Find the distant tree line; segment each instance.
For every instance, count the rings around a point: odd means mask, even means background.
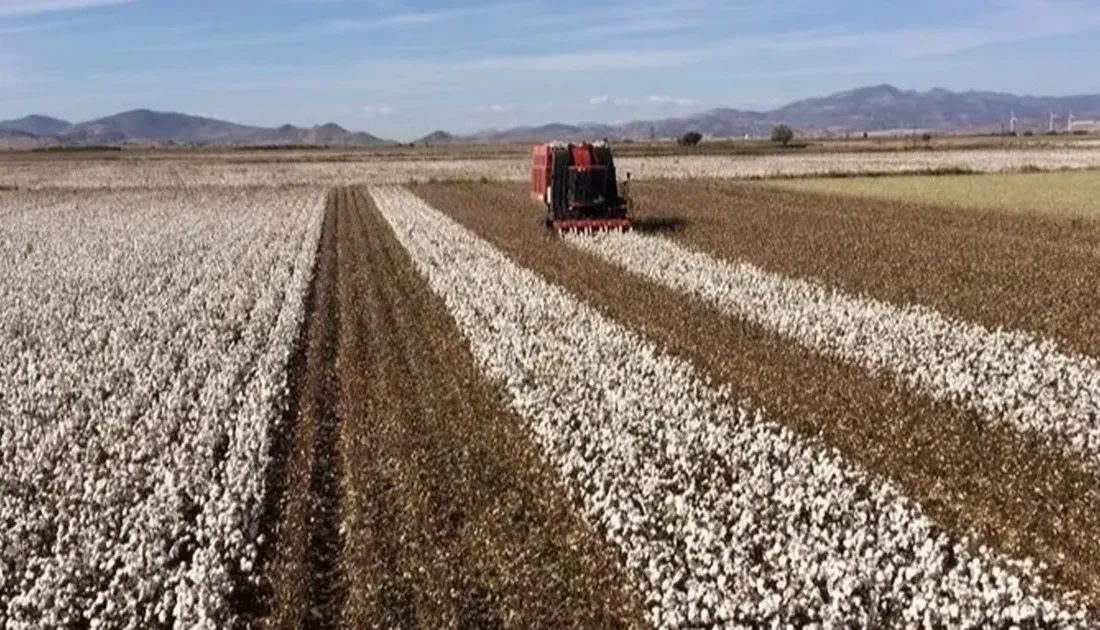
[[[689,131],[679,137],[677,141],[680,146],[696,146],[703,138],[702,134],[696,131]]]
[[[776,143],[783,145],[784,147],[788,146],[795,136],[794,130],[788,124],[781,124],[774,126],[771,135],[771,140]]]
[[[55,152],[85,152],[94,151],[98,152],[105,151],[121,151],[124,149],[120,146],[114,145],[82,145],[78,146],[58,146],[40,147],[32,149],[32,152],[46,152],[50,153]]]
[[[299,143],[297,144],[278,144],[256,145],[235,145],[232,149],[240,151],[273,151],[296,150],[327,150],[333,148],[329,145]]]
[[[779,124],[772,129],[771,136],[771,140],[786,147],[795,139],[795,131],[788,124]],[[677,143],[681,146],[696,146],[702,141],[703,135],[697,131],[693,130],[685,133],[677,138]]]

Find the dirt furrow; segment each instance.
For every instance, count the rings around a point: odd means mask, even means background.
[[[303,627],[310,618],[318,583],[312,578],[316,556],[313,550],[317,539],[316,514],[318,480],[326,478],[317,463],[323,452],[331,450],[336,418],[330,394],[333,371],[332,357],[337,333],[336,305],[337,277],[335,213],[328,212],[325,218],[312,287],[307,303],[308,318],[301,343],[302,354],[292,372],[292,404],[274,438],[273,460],[268,475],[269,503],[266,509],[270,526],[265,543],[271,558],[264,575],[263,597],[249,603],[246,619],[261,614],[263,627],[286,629]],[[329,438],[327,444],[317,444],[325,437]]]
[[[347,590],[340,625],[346,627],[502,628],[507,627],[641,627],[641,609],[609,550],[579,519],[517,418],[504,410],[494,387],[482,379],[466,346],[445,309],[422,280],[363,190],[343,189],[335,199],[338,225],[340,337],[338,353],[341,427],[339,448],[342,477],[342,570]]]
[[[1093,308],[1100,298],[1100,274],[1090,273],[1100,262],[1100,222],[1076,218],[938,207],[913,203],[809,193],[735,182],[639,182],[634,188],[639,215],[654,221],[677,221],[682,226],[671,237],[716,255],[748,261],[768,270],[796,277],[815,277],[846,290],[899,304],[920,303],[952,316],[994,328],[999,326],[1033,332],[1061,343],[1068,350],[1100,358],[1100,310]]]
[[[632,276],[539,231],[539,213],[519,187],[505,185],[443,184],[414,187],[414,191],[436,208],[445,211],[525,265],[697,365],[704,372],[765,407],[778,420],[807,435],[817,435],[874,474],[890,479],[949,530],[1016,557],[1031,557],[1048,564],[1047,577],[1060,587],[1079,589],[1100,603],[1100,540],[1092,533],[1100,530],[1100,482],[1054,450],[1011,431],[989,427],[974,416],[906,390],[887,377],[871,377],[858,368],[816,355],[792,342],[746,322],[721,316],[700,302]]]

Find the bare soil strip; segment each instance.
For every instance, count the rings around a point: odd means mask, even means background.
[[[1092,273],[1100,263],[1100,222],[1072,218],[938,207],[913,203],[809,193],[742,183],[715,182],[639,182],[634,188],[639,214],[650,220],[676,221],[682,228],[671,235],[681,241],[722,257],[742,259],[774,272],[797,277],[815,277],[840,288],[897,304],[920,303],[961,319],[985,325],[1033,332],[1057,342],[1067,350],[1100,358],[1100,274]]]
[[[281,537],[282,555],[295,558],[276,565],[277,601],[271,625],[428,628],[619,628],[644,626],[640,607],[609,548],[580,519],[519,421],[499,404],[496,389],[482,378],[443,304],[432,294],[363,191],[339,189],[329,210],[336,236],[327,238],[321,279],[336,277],[330,316],[313,315],[325,332],[338,328],[335,356],[325,356],[326,344],[310,338],[311,363],[320,374],[307,382],[312,400],[335,406],[339,421],[319,425],[316,413],[305,407],[291,472],[287,520],[321,523],[310,532],[284,527],[295,535]],[[333,533],[326,529],[339,514],[339,558],[327,554]],[[338,486],[339,506],[326,502],[334,481]],[[322,480],[312,493],[300,476]],[[324,439],[326,428],[340,428],[335,440]],[[300,505],[303,493],[321,500]],[[308,550],[301,550],[305,536],[312,536]],[[335,367],[334,379],[319,375]],[[323,451],[332,444],[333,463]]]
[[[539,232],[539,213],[519,187],[505,185],[445,184],[417,186],[414,191],[434,207],[446,212],[519,262],[591,303],[615,319],[641,331],[677,355],[690,360],[704,372],[768,409],[774,418],[807,435],[817,435],[872,473],[892,480],[945,528],[1015,557],[1031,557],[1049,565],[1045,575],[1057,586],[1080,590],[1100,604],[1100,521],[1100,481],[1049,447],[1009,430],[988,427],[978,417],[905,390],[888,377],[870,378],[863,370],[817,355],[748,322],[722,317],[699,301],[645,281]]]
[[[337,277],[335,214],[329,210],[325,218],[313,283],[307,305],[309,314],[301,346],[302,356],[295,361],[297,368],[292,370],[293,404],[273,440],[275,451],[268,477],[269,499],[267,510],[272,530],[265,533],[271,559],[264,576],[266,588],[260,599],[249,603],[248,616],[266,614],[262,621],[265,627],[286,629],[301,627],[321,610],[314,607],[321,585],[314,570],[320,559],[314,551],[322,521],[314,518],[318,505],[318,490],[323,491],[326,474],[318,465],[332,462],[323,458],[335,446],[335,412],[330,384],[335,377],[332,359],[338,327],[336,308]]]

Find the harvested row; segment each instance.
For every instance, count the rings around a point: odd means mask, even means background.
[[[674,222],[681,228],[670,235],[674,240],[724,258],[744,260],[771,272],[797,277],[813,277],[846,291],[897,304],[922,304],[959,319],[997,328],[1026,331],[1055,341],[1071,352],[1100,358],[1100,309],[1093,308],[1100,298],[1100,274],[1086,272],[1100,265],[1100,223],[1057,217],[943,207],[800,192],[757,184],[712,181],[706,182],[638,182],[633,188],[640,214],[648,221]]]
[[[979,325],[952,320],[933,310],[917,306],[900,306],[848,294],[818,283],[768,273],[748,263],[722,260],[678,245],[660,237],[613,233],[569,238],[570,243],[634,273],[713,304],[719,311],[778,332],[820,353],[859,364],[872,373],[887,373],[934,398],[971,407],[991,423],[1005,422],[1019,430],[1037,433],[1081,456],[1086,466],[1100,471],[1100,366],[1095,359],[1065,354],[1053,343],[1022,332],[991,331]]]
[[[645,594],[651,622],[659,628],[755,622],[891,625],[924,621],[952,626],[1038,620],[1051,625],[1069,623],[1067,607],[1037,595],[1031,570],[1020,564],[1010,575],[992,555],[975,555],[936,526],[888,485],[874,481],[815,443],[805,441],[704,383],[693,368],[611,321],[534,274],[401,188],[372,189],[380,210],[436,293],[443,297],[483,369],[504,388],[513,407],[530,423],[543,449],[582,501],[585,512],[618,547]]]
[[[243,622],[260,622],[259,627],[292,629],[308,622],[318,627],[332,611],[331,600],[336,573],[323,564],[325,551],[331,555],[334,540],[325,538],[333,521],[322,519],[324,490],[335,487],[335,470],[331,456],[338,428],[335,349],[338,342],[336,232],[333,193],[329,193],[313,281],[305,303],[308,318],[301,332],[296,363],[291,365],[292,404],[287,411],[287,417],[274,434],[273,452],[268,471],[268,493],[263,534],[266,539],[259,567],[262,573],[252,597],[241,601],[239,613]]]
[[[262,516],[270,429],[278,423],[285,403],[286,369],[301,320],[323,213],[323,193],[313,189],[288,188],[264,190],[139,191],[52,196],[40,207],[36,197],[13,196],[16,208],[6,208],[0,259],[0,468],[0,627],[81,627],[93,620],[123,627],[225,627],[258,557],[257,534]]]
[[[1045,576],[1054,584],[1083,591],[1100,602],[1100,540],[1081,532],[1100,531],[1100,479],[1086,472],[1060,452],[1003,427],[992,426],[975,415],[899,386],[893,377],[871,375],[857,366],[825,357],[760,326],[735,318],[725,318],[709,305],[643,279],[556,240],[539,235],[538,212],[517,188],[498,186],[436,185],[416,187],[416,192],[501,249],[518,262],[529,267],[701,368],[709,377],[726,384],[771,411],[775,419],[807,436],[819,436],[880,478],[893,480],[948,530],[1013,556],[1035,558],[1046,564]]]
[[[275,597],[268,627],[585,628],[634,628],[643,626],[641,607],[602,541],[578,518],[518,420],[499,405],[495,390],[481,375],[441,301],[433,295],[364,192],[340,188],[330,200],[315,313],[296,444],[288,471],[288,491],[278,543],[282,552],[271,573]]]

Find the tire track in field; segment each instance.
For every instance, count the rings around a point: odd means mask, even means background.
[[[330,625],[334,605],[326,605],[325,598],[333,595],[337,577],[332,570],[332,558],[339,554],[338,537],[333,528],[333,510],[338,507],[333,492],[336,471],[332,468],[338,418],[334,403],[334,358],[339,322],[336,308],[338,219],[332,209],[334,198],[330,193],[307,311],[308,315],[300,341],[301,355],[293,361],[291,406],[274,432],[272,464],[268,472],[268,503],[266,507],[265,545],[272,560],[265,570],[263,592],[258,599],[248,603],[251,609],[244,619],[264,615],[260,621],[264,627],[284,629]]]
[[[539,232],[538,211],[516,186],[467,184],[418,186],[415,193],[505,251],[510,257],[632,327],[770,410],[776,419],[808,435],[818,435],[873,473],[892,480],[947,529],[1015,557],[1031,557],[1048,564],[1045,574],[1056,586],[1081,590],[1100,603],[1100,540],[1088,532],[1100,531],[1100,482],[1057,451],[1014,432],[989,426],[974,415],[908,391],[887,377],[870,377],[862,370],[818,355],[760,327],[721,315],[701,302],[643,280]]]
[[[311,510],[311,526],[307,559],[309,570],[308,593],[309,608],[304,622],[308,627],[320,629],[336,627],[344,602],[344,580],[340,565],[342,537],[340,527],[341,501],[341,481],[344,471],[339,458],[339,450],[342,445],[342,429],[343,419],[339,406],[339,397],[341,376],[338,370],[337,356],[339,339],[342,334],[339,305],[342,289],[338,276],[333,289],[327,296],[322,316],[325,320],[324,328],[323,355],[324,373],[319,379],[315,402],[319,421],[314,428],[313,466],[310,480]],[[338,246],[342,232],[341,217],[333,216],[335,252],[328,254],[338,271],[341,261],[341,253]]]

